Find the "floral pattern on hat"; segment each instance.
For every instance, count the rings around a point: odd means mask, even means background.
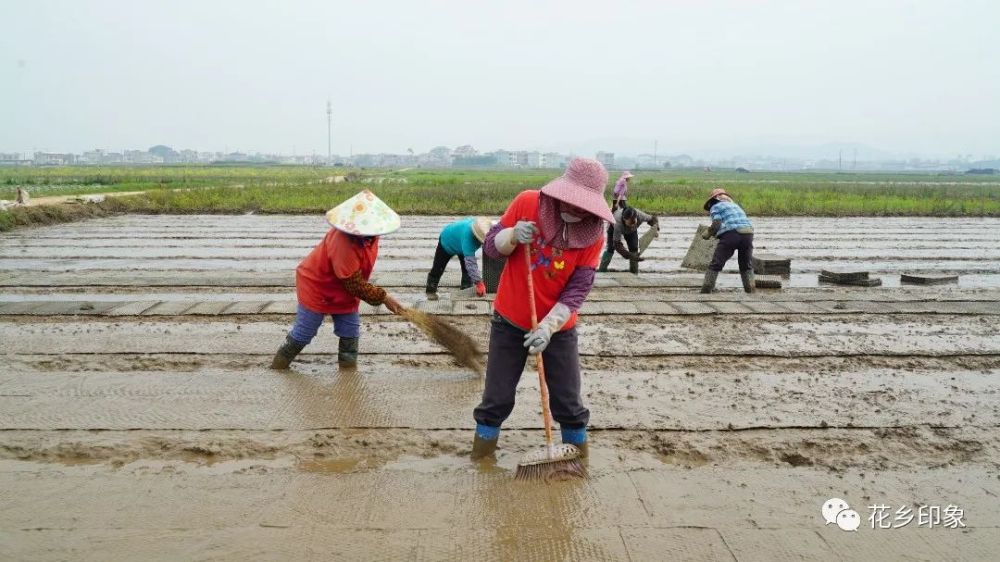
[[[329,224],[340,231],[357,236],[378,236],[391,233],[398,229],[401,223],[399,215],[369,190],[363,190],[351,198],[343,202],[326,213],[326,217]]]

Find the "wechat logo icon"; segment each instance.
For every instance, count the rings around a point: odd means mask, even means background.
[[[838,498],[831,498],[822,504],[821,511],[825,524],[837,524],[843,531],[857,531],[861,524],[861,518],[858,512],[851,509],[845,500]]]

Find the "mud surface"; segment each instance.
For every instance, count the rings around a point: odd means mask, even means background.
[[[698,295],[700,276],[678,269],[697,220],[668,218],[641,275],[600,274],[579,322],[584,395],[592,414],[590,480],[545,484],[512,480],[519,457],[542,444],[537,377],[527,364],[495,461],[472,462],[467,459],[483,379],[459,367],[408,323],[363,305],[362,355],[356,371],[336,367],[336,339],[327,326],[286,373],[266,368],[294,315],[293,267],[325,231],[320,217],[143,217],[133,216],[17,231],[0,239],[0,551],[2,560],[272,560],[843,560],[847,559],[994,560],[1000,545],[1000,277],[997,219],[763,219],[756,221],[758,251],[792,257],[791,289],[742,294],[737,276],[724,274],[719,294]],[[469,299],[456,289],[458,265],[451,263],[438,302],[424,302],[421,290],[443,217],[405,217],[406,230],[385,239],[375,277],[410,305],[441,315],[486,347],[491,299]],[[907,507],[958,505],[964,512],[963,527],[871,529],[869,505]],[[883,278],[887,285],[873,289],[816,286],[819,268],[860,266]],[[855,534],[824,523],[819,506],[830,497],[844,498],[866,521]],[[898,285],[898,272],[959,272],[959,284],[930,287]]]

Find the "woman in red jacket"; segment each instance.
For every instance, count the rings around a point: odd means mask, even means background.
[[[335,335],[339,337],[338,360],[340,366],[356,366],[360,331],[359,303],[361,299],[374,306],[384,304],[394,314],[401,310],[400,304],[383,289],[368,282],[378,254],[379,236],[393,232],[400,227],[400,217],[369,190],[365,190],[327,212],[327,220],[332,227],[324,238],[298,266],[296,272],[298,307],[295,323],[273,359],[272,369],[287,369],[290,363],[315,336],[326,315],[332,316]]]

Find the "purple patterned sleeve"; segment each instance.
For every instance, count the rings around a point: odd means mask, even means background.
[[[566,305],[570,310],[575,312],[581,307],[592,288],[595,278],[595,269],[590,267],[577,267],[574,271],[561,293],[558,301]]]
[[[504,226],[498,221],[488,232],[484,238],[483,249],[484,254],[494,259],[502,259],[506,258],[497,249],[495,243],[495,237],[500,231],[504,229]]]
[[[478,261],[475,255],[470,256],[465,256],[461,258],[465,264],[468,275],[470,279],[474,284],[483,281],[478,265]]]

